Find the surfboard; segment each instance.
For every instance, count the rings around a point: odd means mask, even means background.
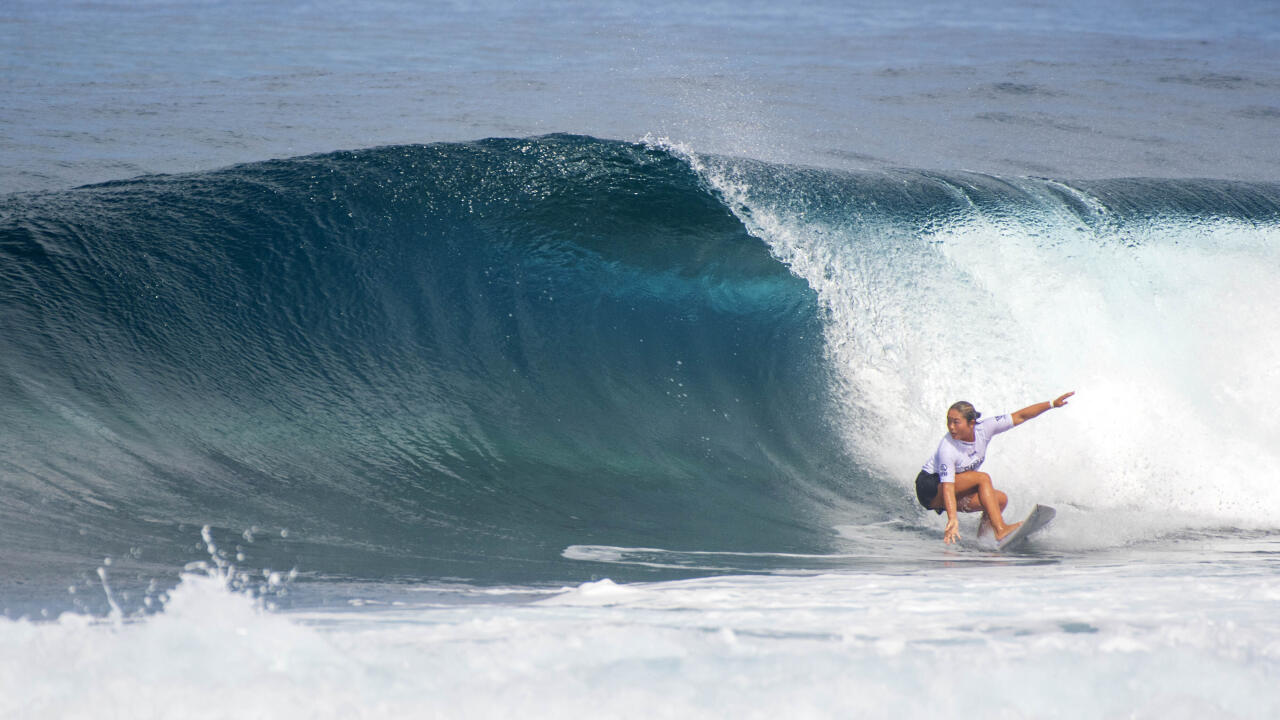
[[[1056,510],[1051,507],[1037,504],[1019,527],[997,543],[996,548],[1000,552],[1015,550],[1024,544],[1030,536],[1042,529],[1052,521],[1056,514]]]

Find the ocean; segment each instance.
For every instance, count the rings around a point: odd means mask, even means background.
[[[1269,290],[1280,266],[1280,16],[1273,2],[894,3],[628,2],[9,2],[0,11],[0,400],[0,718],[532,717],[536,718],[923,717],[942,712],[1013,718],[1269,718],[1280,716],[1280,442],[1279,326]],[[915,502],[913,479],[944,433],[947,406],[968,399],[990,417],[1070,392],[1071,402],[994,439],[984,468],[1010,499],[1008,521],[1050,504],[1058,518],[1019,552],[997,553],[966,515],[958,546],[942,544],[943,519]]]

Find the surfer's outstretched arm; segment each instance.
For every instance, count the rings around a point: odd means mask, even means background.
[[[1035,418],[1051,409],[1066,406],[1068,398],[1074,395],[1074,391],[1064,394],[1053,400],[1035,404],[1022,409],[1012,414],[1011,418],[1014,426],[1016,426],[1027,420]]]

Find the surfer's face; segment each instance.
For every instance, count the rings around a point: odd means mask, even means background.
[[[974,440],[973,424],[969,422],[962,416],[958,410],[953,409],[948,411],[947,418],[947,425],[948,431],[952,438],[963,441],[970,442]]]

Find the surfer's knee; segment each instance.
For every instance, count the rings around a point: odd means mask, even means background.
[[[1003,491],[995,490],[996,499],[1000,508],[1002,511],[1007,507],[1008,499],[1007,495]]]
[[[985,472],[973,470],[969,470],[956,474],[957,483],[967,486],[989,485],[991,480],[990,476]]]

